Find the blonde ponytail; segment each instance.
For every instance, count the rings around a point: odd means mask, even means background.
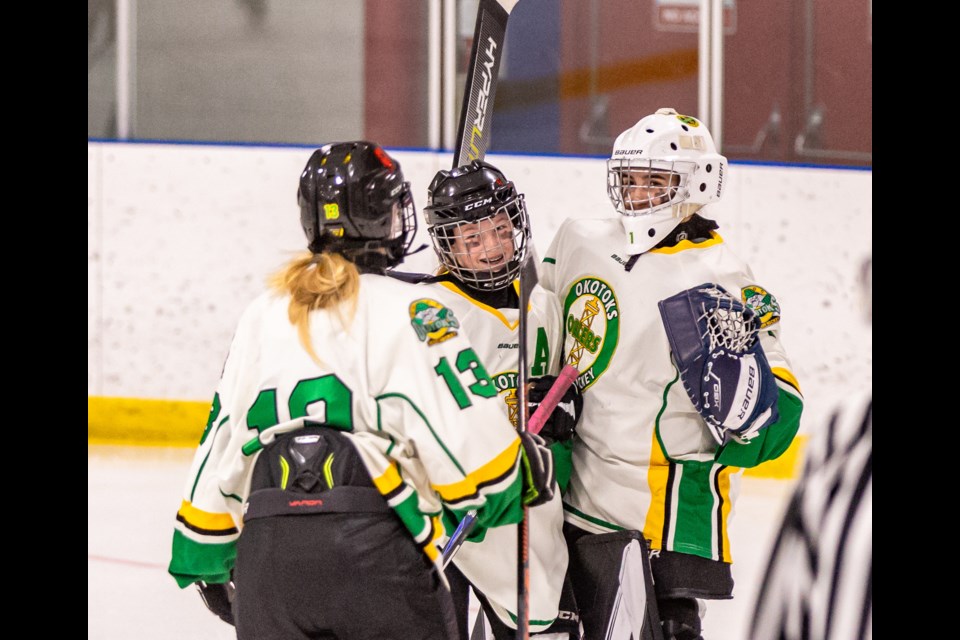
[[[309,328],[309,317],[312,310],[331,309],[337,314],[344,328],[348,328],[354,317],[361,276],[355,265],[338,253],[304,253],[297,256],[269,279],[269,286],[276,291],[290,296],[288,315],[291,324],[297,327],[300,342],[315,362],[322,363],[313,348]]]

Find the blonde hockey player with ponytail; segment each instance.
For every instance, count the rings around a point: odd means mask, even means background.
[[[551,500],[555,483],[538,442],[517,434],[497,403],[495,386],[454,313],[417,286],[386,277],[386,271],[404,260],[417,227],[412,194],[397,161],[376,144],[359,141],[325,145],[311,156],[300,178],[297,203],[310,254],[296,257],[271,279],[271,287],[248,306],[239,321],[176,514],[169,572],[181,588],[196,584],[210,611],[235,627],[239,640],[306,640],[310,638],[455,640],[457,634],[449,589],[440,568],[441,514],[476,512],[478,532],[519,522],[523,505]]]

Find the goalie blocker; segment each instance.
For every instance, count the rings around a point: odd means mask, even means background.
[[[684,387],[694,406],[703,418],[712,436],[722,445],[734,439],[744,444],[779,418],[777,406],[778,389],[774,376],[758,339],[759,321],[754,311],[717,284],[705,283],[660,301],[658,305],[671,350]]]

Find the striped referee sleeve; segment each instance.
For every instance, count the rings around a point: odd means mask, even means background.
[[[757,599],[749,638],[753,640],[872,640],[872,396],[865,395],[838,408],[824,431],[811,435],[803,474],[792,495],[778,536],[773,546],[766,572]]]

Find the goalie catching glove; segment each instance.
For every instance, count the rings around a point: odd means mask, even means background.
[[[759,321],[754,311],[717,284],[705,283],[660,301],[658,305],[671,350],[685,389],[693,404],[706,423],[712,436],[722,445],[733,439],[745,443],[778,419],[777,401],[779,393],[775,379],[758,339]]]
[[[524,506],[533,507],[549,502],[553,498],[556,481],[552,453],[543,438],[538,435],[525,431],[519,433],[521,444],[521,471],[523,479],[522,498]]]

